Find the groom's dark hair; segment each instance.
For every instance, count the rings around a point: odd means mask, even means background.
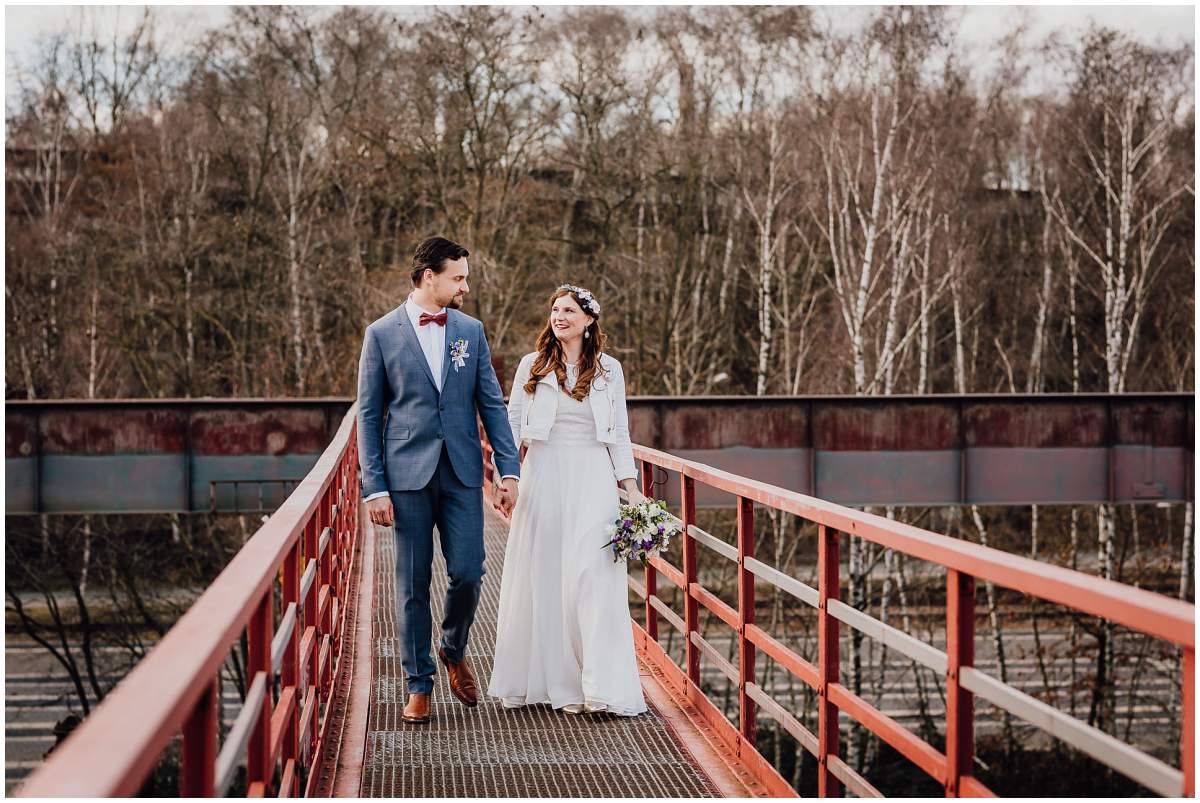
[[[411,277],[414,286],[420,286],[422,275],[426,269],[430,269],[439,275],[444,269],[446,260],[455,260],[469,256],[468,250],[459,244],[440,236],[435,236],[426,239],[418,245],[413,258]]]

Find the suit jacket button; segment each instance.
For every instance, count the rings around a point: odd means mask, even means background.
[[[442,433],[440,432],[437,433],[437,438],[440,439],[444,438],[443,437]]]

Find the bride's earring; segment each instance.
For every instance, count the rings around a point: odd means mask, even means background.
[[[584,333],[584,338],[590,338],[590,331],[589,333],[586,329]]]

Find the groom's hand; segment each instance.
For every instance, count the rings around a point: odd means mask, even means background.
[[[368,501],[366,504],[369,517],[372,522],[378,525],[385,526],[391,526],[394,521],[394,517],[393,508],[390,496],[384,496]]]
[[[503,479],[498,491],[500,512],[506,517],[510,517],[513,509],[517,501],[518,493],[518,484],[516,479],[511,478]]]

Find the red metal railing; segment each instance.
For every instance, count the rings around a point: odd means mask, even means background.
[[[244,546],[184,616],[84,722],[17,791],[22,796],[126,796],[135,795],[172,739],[182,732],[180,796],[211,796],[225,793],[240,764],[246,763],[248,796],[299,796],[302,776],[308,776],[303,791],[309,795],[321,774],[313,771],[327,739],[332,688],[345,636],[345,606],[360,529],[359,476],[354,405],[344,418],[331,444],[296,490]],[[245,702],[223,745],[218,745],[219,672],[244,629],[248,638]],[[279,591],[279,616],[274,602]]]
[[[879,796],[879,792],[839,757],[838,714],[844,712],[935,779],[950,796],[992,796],[992,792],[972,775],[974,700],[976,695],[1035,725],[1162,795],[1194,796],[1195,653],[1193,604],[955,539],[735,475],[652,449],[634,446],[635,457],[640,461],[643,493],[652,496],[654,466],[679,473],[683,530],[682,568],[655,557],[646,565],[644,586],[631,576],[629,585],[646,600],[644,628],[634,624],[643,651],[700,712],[730,750],[774,795],[796,794],[754,746],[757,711],[776,720],[819,761],[818,790],[821,796],[839,796],[843,785],[858,796]],[[989,581],[1168,641],[1183,650],[1181,768],[1172,767],[973,668],[975,582]],[[847,533],[947,569],[946,648],[945,653],[840,601],[839,534]],[[946,687],[946,752],[940,752],[841,684],[839,674],[839,640],[842,624],[852,627],[944,676]],[[754,558],[754,507],[755,503],[816,523],[818,531],[818,589],[807,585]],[[818,613],[818,654],[814,665],[754,623],[755,580],[770,584],[814,607]],[[759,650],[811,687],[818,697],[818,732],[814,734],[755,683],[754,664]],[[695,526],[695,484],[699,482],[737,496],[737,546],[722,541]],[[701,585],[697,576],[697,550],[703,544],[738,565],[738,604],[736,610]],[[737,685],[739,714],[736,728],[699,688],[701,655]],[[698,615],[701,604],[736,633],[739,663],[735,667],[699,634]],[[684,635],[684,667],[679,667],[658,643],[660,616]],[[658,595],[659,577],[681,588],[685,600],[682,619]]]

